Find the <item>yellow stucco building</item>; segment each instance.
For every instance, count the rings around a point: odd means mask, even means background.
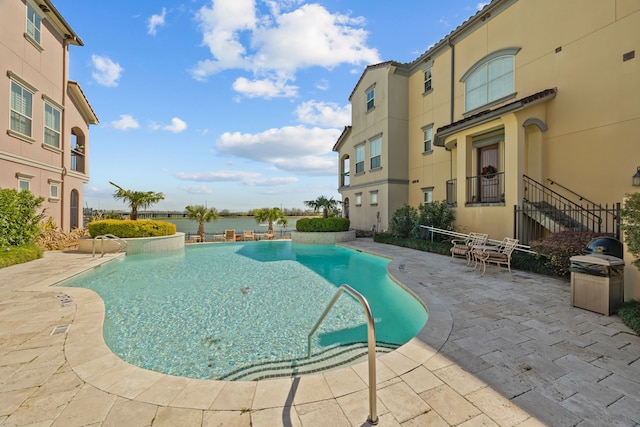
[[[585,229],[596,224],[601,232],[616,232],[615,206],[629,193],[640,190],[631,183],[640,161],[640,57],[640,0],[601,0],[567,1],[545,0],[494,0],[410,64],[388,62],[367,67],[349,98],[352,104],[352,122],[333,147],[340,159],[339,189],[353,228],[361,230],[385,230],[394,211],[405,203],[414,206],[435,200],[445,200],[456,210],[456,226],[461,232],[484,231],[493,238],[516,237],[525,242],[565,229]],[[625,298],[640,298],[640,276],[634,266],[625,269]],[[536,212],[552,206],[570,218],[561,223]]]

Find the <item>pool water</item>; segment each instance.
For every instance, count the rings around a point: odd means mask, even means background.
[[[104,299],[106,309],[104,328],[105,341],[112,351],[124,360],[136,366],[168,374],[194,378],[217,379],[245,366],[274,361],[307,358],[307,336],[342,283],[348,284],[366,297],[376,320],[376,341],[397,347],[411,339],[425,324],[427,315],[422,304],[392,281],[385,272],[388,260],[338,246],[303,245],[285,241],[191,245],[176,253],[127,256],[63,284],[92,289]],[[366,317],[360,303],[344,292],[313,337],[311,353],[321,353],[330,348],[367,341]]]

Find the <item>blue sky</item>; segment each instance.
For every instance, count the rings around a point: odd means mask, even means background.
[[[90,181],[84,188],[85,205],[97,209],[125,209],[123,202],[114,200],[111,180],[125,189],[164,192],[165,199],[153,208],[161,210],[183,210],[186,205],[202,204],[222,210],[241,211],[263,207],[303,208],[303,202],[324,195],[338,200],[337,154],[330,151],[345,126],[351,124],[348,97],[367,65],[390,60],[411,62],[487,3],[467,0],[405,0],[395,3],[379,0],[323,0],[311,3],[299,0],[192,0],[184,3],[119,0],[106,2],[66,0],[54,0],[54,4],[86,45],[70,47],[69,79],[79,82],[101,122],[90,128]]]

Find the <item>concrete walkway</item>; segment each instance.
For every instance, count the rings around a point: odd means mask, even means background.
[[[376,243],[360,238],[348,246],[393,258],[388,269],[391,276],[415,292],[429,308],[429,321],[417,337],[399,349],[378,358],[377,412],[380,426],[587,426],[632,426],[640,424],[640,340],[615,316],[609,317],[570,307],[569,283],[524,272],[500,273],[494,267],[482,278],[461,260]],[[49,286],[94,267],[115,257],[97,258],[73,252],[47,252],[41,260],[0,270],[0,426],[358,426],[367,425],[368,403],[366,363],[301,378],[248,382],[228,382],[188,379],[155,373],[125,363],[108,350],[101,335],[104,305],[95,293],[86,289]]]

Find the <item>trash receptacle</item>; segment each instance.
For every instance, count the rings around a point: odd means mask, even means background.
[[[570,257],[571,287],[572,306],[581,308],[603,314],[608,316],[616,312],[619,307],[624,301],[624,260],[608,255],[583,255]]]

